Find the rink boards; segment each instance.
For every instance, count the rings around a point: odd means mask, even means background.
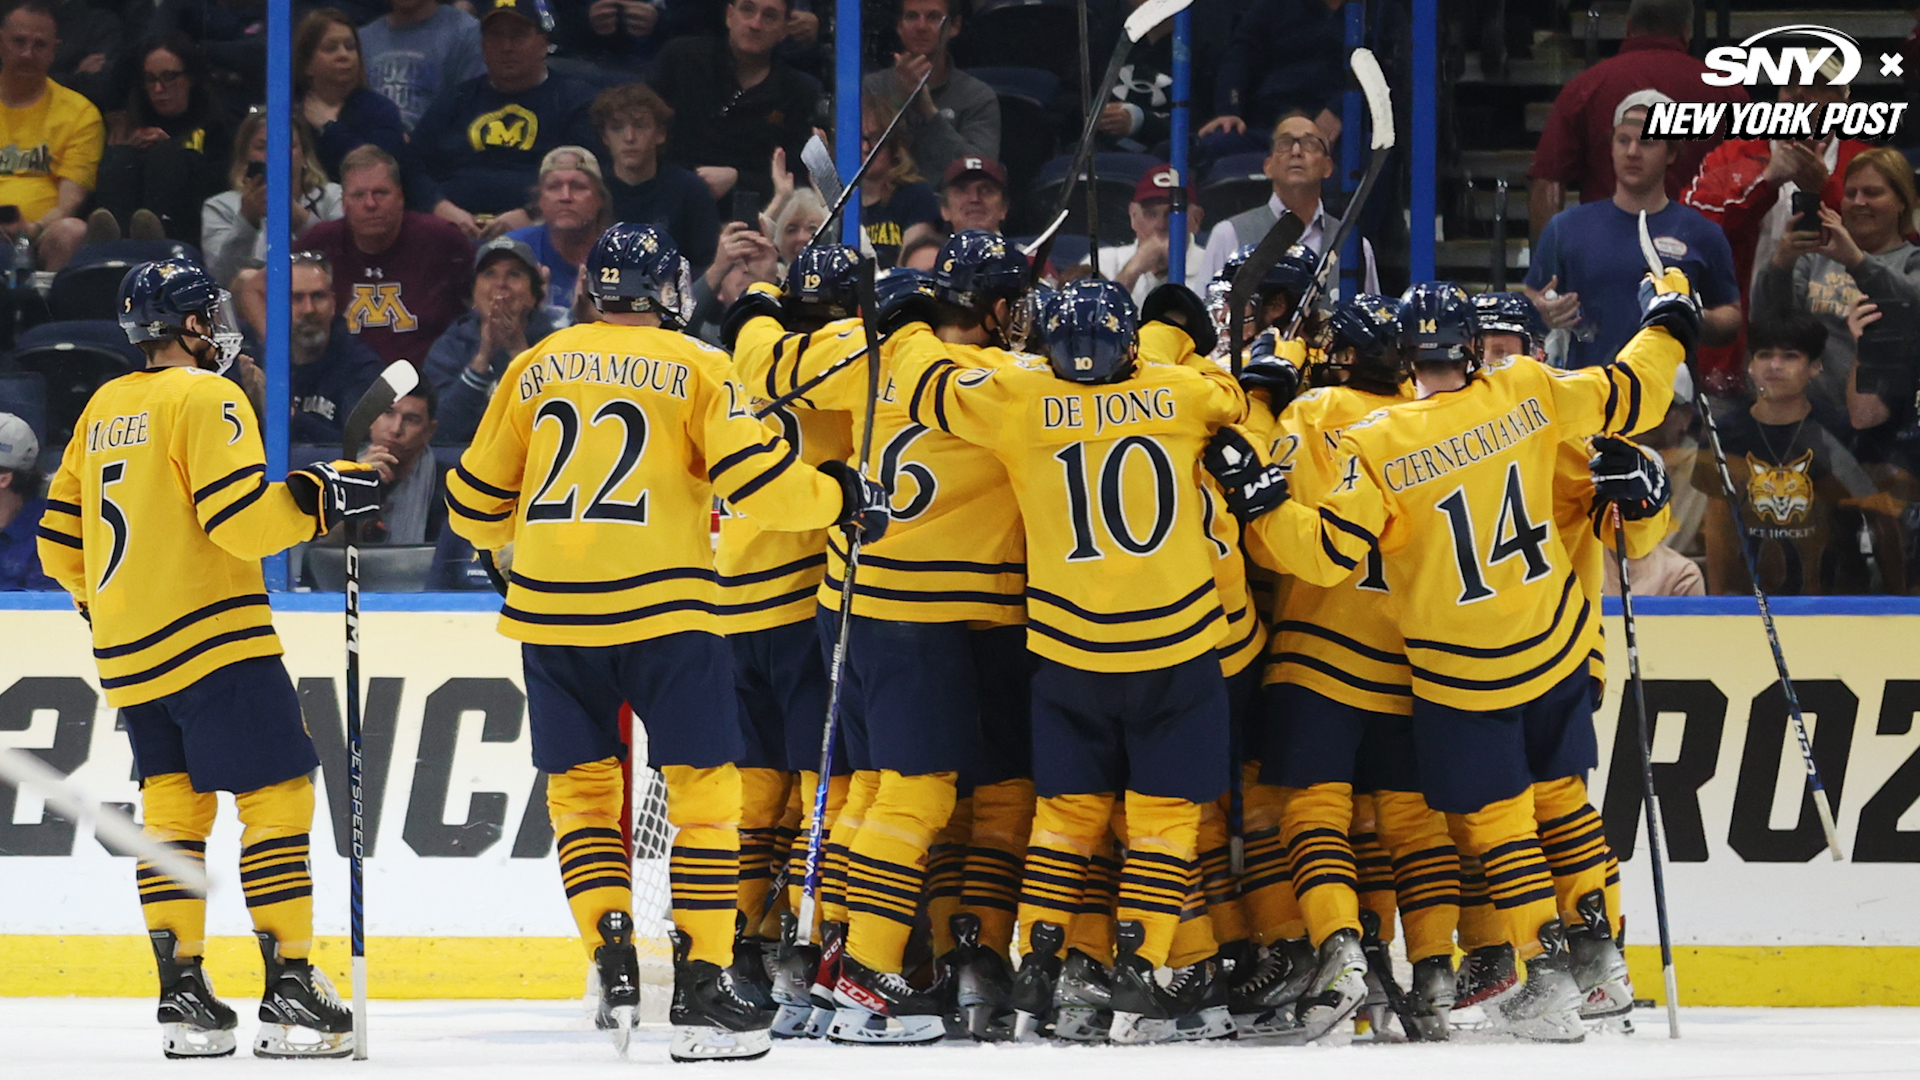
[[[1782,638],[1840,825],[1847,862],[1830,862],[1804,788],[1804,771],[1751,600],[1642,601],[1640,633],[1649,709],[1657,715],[1653,754],[1672,860],[1668,878],[1684,1003],[1706,1005],[1920,1005],[1920,735],[1920,603],[1873,598],[1776,602]],[[368,826],[367,906],[373,993],[389,997],[575,997],[585,965],[557,882],[540,778],[530,764],[517,647],[495,633],[491,597],[368,596],[363,617]],[[3,787],[0,791],[0,984],[0,995],[145,995],[152,976],[128,859]],[[59,596],[13,596],[0,609],[10,646],[0,658],[0,745],[32,748],[106,802],[137,806],[130,750],[99,694],[85,626]],[[276,623],[323,762],[314,842],[318,958],[342,970],[346,913],[345,808],[342,621],[336,595],[278,597]],[[1625,866],[1631,951],[1643,997],[1659,990],[1630,709],[1622,710],[1626,665],[1617,614],[1608,619],[1610,688],[1597,717],[1602,764],[1591,785]],[[208,913],[214,974],[259,970],[237,884],[238,827],[228,800],[207,852],[216,890]]]

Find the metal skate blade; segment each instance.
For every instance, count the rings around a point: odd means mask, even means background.
[[[637,1008],[630,1006],[618,1006],[610,1009],[612,1025],[608,1030],[616,1050],[623,1059],[628,1056],[633,1029],[637,1019]]]
[[[828,1041],[850,1044],[907,1045],[935,1043],[946,1038],[945,1020],[939,1016],[917,1016],[889,1017],[849,1005],[836,1010],[826,1032]]]
[[[771,1034],[767,1029],[737,1032],[717,1026],[674,1025],[670,1052],[671,1059],[682,1063],[723,1060],[746,1061],[765,1057],[770,1050]]]
[[[166,1023],[161,1025],[163,1040],[163,1053],[167,1058],[178,1059],[231,1056],[236,1052],[237,1043],[233,1030],[203,1029],[180,1023]]]
[[[817,1037],[810,1029],[810,1022],[813,1012],[811,1004],[782,1003],[778,1007],[771,1029],[772,1037],[779,1039],[789,1039]]]
[[[352,1032],[328,1033],[294,1025],[263,1022],[254,1042],[253,1051],[256,1057],[277,1059],[342,1058],[350,1056],[353,1052],[354,1042]]]

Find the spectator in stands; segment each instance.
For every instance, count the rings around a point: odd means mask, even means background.
[[[373,144],[397,156],[405,147],[406,131],[396,104],[368,88],[357,29],[347,16],[335,8],[323,8],[306,15],[295,32],[293,47],[294,92],[299,115],[315,130],[318,161],[327,176],[338,179],[341,158],[360,145]]]
[[[1657,91],[1641,91],[1623,98],[1616,113],[1611,171],[1617,179],[1610,199],[1567,209],[1549,221],[1534,249],[1524,287],[1550,328],[1570,331],[1564,366],[1575,368],[1610,363],[1640,326],[1639,282],[1646,275],[1646,261],[1639,246],[1638,215],[1645,210],[1650,234],[1665,263],[1685,270],[1704,312],[1703,344],[1722,344],[1734,340],[1741,320],[1732,254],[1725,234],[1696,211],[1669,196],[1665,178],[1679,151],[1674,141],[1641,139],[1648,108],[1665,97]]]
[[[1166,281],[1169,265],[1171,192],[1177,182],[1177,175],[1171,165],[1163,165],[1142,174],[1129,207],[1129,219],[1135,239],[1130,245],[1100,248],[1101,274],[1128,289],[1137,303],[1143,302],[1148,293]],[[1204,213],[1189,185],[1187,192],[1189,235],[1187,239],[1186,284],[1197,293],[1204,294],[1207,281],[1205,251],[1193,238],[1201,231]]]
[[[778,253],[780,264],[784,268],[811,239],[825,222],[828,208],[818,192],[809,187],[796,190],[780,210],[779,216],[773,220],[771,235]]]
[[[662,48],[651,84],[672,107],[676,118],[668,146],[668,158],[697,172],[718,199],[737,188],[769,196],[775,188],[767,165],[776,146],[785,149],[788,162],[800,162],[802,148],[810,135],[821,92],[817,83],[774,54],[788,26],[789,0],[730,0],[725,11],[727,33],[724,39],[690,38],[673,41]]]
[[[537,198],[541,222],[505,234],[528,245],[548,272],[548,303],[564,306],[570,301],[581,266],[602,232],[611,224],[608,196],[597,159],[590,151],[578,146],[562,146],[548,152],[540,167]]]
[[[434,0],[390,0],[391,12],[359,28],[368,84],[397,107],[404,126],[410,131],[444,88],[484,75],[478,20],[458,6]]]
[[[943,246],[944,238],[936,236],[926,236],[910,240],[902,245],[897,265],[906,268],[932,272],[935,268],[939,253]]]
[[[350,152],[342,162],[344,219],[315,224],[301,238],[301,246],[326,254],[335,270],[334,291],[349,330],[386,362],[404,358],[420,364],[433,342],[465,307],[460,283],[467,277],[471,248],[458,228],[431,215],[405,209],[397,162],[380,147],[367,145]]]
[[[650,0],[575,0],[574,4],[562,4],[555,13],[558,25],[554,36],[564,54],[604,67],[639,74],[651,62],[666,36],[661,17],[662,5],[657,6]]]
[[[516,356],[563,325],[565,309],[546,303],[545,273],[532,250],[522,242],[503,235],[482,245],[475,259],[470,309],[453,322],[428,353],[422,376],[435,387],[440,399],[438,439],[458,445],[471,440],[501,374]]]
[[[999,101],[991,86],[952,66],[948,44],[962,30],[963,14],[953,0],[902,0],[896,30],[904,51],[895,54],[892,67],[865,75],[862,83],[863,101],[871,100],[885,107],[881,128],[905,107],[902,123],[913,159],[930,172],[944,173],[953,160],[963,157],[997,158],[1000,152],[1001,128]],[[908,101],[916,86],[930,72],[926,87]]]
[[[902,246],[916,239],[938,237],[940,216],[940,201],[921,175],[901,131],[897,129],[878,152],[861,183],[861,226],[881,268],[894,267]],[[892,113],[870,96],[862,100],[863,153],[873,153],[872,143],[885,131]]]
[[[948,165],[942,182],[940,212],[951,233],[973,228],[999,232],[1009,211],[1007,174],[1003,166],[991,158],[966,156],[957,158]]]
[[[1164,158],[1170,133],[1172,98],[1172,18],[1168,18],[1155,26],[1129,50],[1121,79],[1115,86],[1109,99],[1102,105],[1097,129],[1100,150],[1150,154]],[[1193,85],[1204,88],[1210,84],[1211,65],[1196,58]],[[1126,0],[1129,13],[1147,0]],[[1202,42],[1194,41],[1195,51]]]
[[[311,252],[298,252],[293,259],[289,350],[292,384],[292,416],[289,439],[296,443],[340,445],[345,417],[384,368],[384,361],[348,332],[345,320],[338,317],[333,287],[333,269],[324,256]]]
[[[1869,147],[1865,142],[1836,138],[1807,140],[1736,139],[1723,142],[1706,156],[1696,177],[1688,186],[1681,200],[1724,229],[1732,250],[1744,321],[1751,313],[1750,294],[1759,269],[1767,266],[1792,214],[1792,196],[1799,192],[1816,192],[1825,206],[1839,212],[1842,204],[1843,173],[1853,156]],[[1699,360],[1711,394],[1726,395],[1742,390],[1745,350],[1744,329],[1732,344],[1701,349]],[[1847,99],[1848,86],[1818,83],[1806,86],[1793,84],[1779,88],[1779,100],[1794,103],[1810,102],[1820,107]],[[1829,79],[1840,71],[1839,58],[1830,58],[1819,74]]]
[[[166,237],[201,246],[201,208],[205,200],[228,185],[227,173],[234,133],[199,49],[184,36],[176,32],[144,44],[139,52],[139,79],[123,109],[106,116],[107,135],[94,196],[96,213],[109,212],[116,222],[130,222],[137,210],[146,209],[158,216]]]
[[[200,241],[204,266],[223,284],[229,284],[242,269],[264,263],[265,241],[267,135],[264,112],[254,111],[243,121],[233,143],[228,179],[231,189],[209,197],[202,206]],[[292,175],[298,179],[303,194],[292,201],[291,233],[297,236],[315,222],[339,219],[343,214],[341,186],[326,179],[311,156],[309,131],[304,124],[292,125]]]
[[[1756,282],[1753,307],[1764,314],[1795,309],[1811,312],[1828,331],[1823,366],[1811,392],[1825,405],[1844,408],[1849,404],[1849,387],[1855,384],[1855,348],[1847,319],[1863,296],[1879,303],[1920,306],[1920,248],[1909,240],[1919,202],[1910,164],[1899,152],[1882,146],[1855,154],[1843,173],[1843,208],[1839,213],[1822,205],[1818,230],[1802,230],[1790,224]],[[1877,387],[1858,398],[1854,428],[1874,428],[1891,417],[1889,409],[1873,407]]]
[[[430,449],[437,427],[438,395],[432,383],[423,380],[375,420],[369,432],[369,446],[360,459],[380,470],[382,487],[377,519],[363,527],[362,538],[368,543],[410,545],[436,543],[443,529],[447,512],[445,476],[452,464],[442,464]],[[392,456],[392,464],[385,463],[381,452]]]
[[[39,444],[30,426],[16,414],[0,413],[0,592],[53,590],[60,587],[42,571],[37,552],[38,525],[47,505],[41,491],[45,482],[37,467]]]
[[[57,0],[54,10],[58,43],[49,73],[60,84],[85,96],[100,110],[113,108],[119,66],[123,58],[123,22],[117,14],[88,0]]]
[[[611,159],[612,175],[604,177],[614,221],[655,224],[666,230],[698,273],[713,261],[720,226],[712,192],[694,172],[659,158],[672,127],[673,109],[645,83],[631,83],[602,91],[594,100],[591,113],[595,127]]]
[[[85,237],[85,224],[74,217],[95,185],[103,144],[103,127],[99,111],[81,95],[49,80],[47,71],[57,45],[55,20],[48,0],[13,0],[0,20],[0,146],[0,203],[19,207],[20,225],[8,227],[10,233],[23,231],[38,247],[37,262],[46,270],[63,269]]]
[[[1563,209],[1567,186],[1578,186],[1582,204],[1610,198],[1615,186],[1611,140],[1619,103],[1630,94],[1650,87],[1680,101],[1735,103],[1750,100],[1742,86],[1714,87],[1701,82],[1706,65],[1687,54],[1693,23],[1693,0],[1633,0],[1627,15],[1627,34],[1616,56],[1597,63],[1565,84],[1556,98],[1528,169],[1530,236],[1537,241],[1548,220]],[[1720,138],[1679,142],[1676,161],[1667,172],[1666,194],[1677,200],[1698,171],[1701,162]]]
[[[693,292],[696,307],[689,321],[689,332],[717,345],[719,323],[728,307],[755,281],[778,282],[780,257],[776,246],[761,232],[744,222],[728,222],[722,229],[716,257],[704,275],[695,280]]]
[[[1338,227],[1337,211],[1330,211],[1322,199],[1322,184],[1332,176],[1334,167],[1329,140],[1310,114],[1297,110],[1282,118],[1275,126],[1263,172],[1272,181],[1273,193],[1266,204],[1233,216],[1213,228],[1205,248],[1204,275],[1209,281],[1241,246],[1259,243],[1273,226],[1284,217],[1301,225],[1297,241],[1320,255]],[[1379,292],[1378,278],[1372,246],[1362,239],[1362,255],[1365,263],[1364,292]]]
[[[409,146],[408,202],[454,224],[470,239],[482,239],[531,224],[532,216],[525,206],[546,152],[563,145],[598,146],[589,113],[594,90],[584,82],[547,71],[547,49],[554,22],[544,0],[494,0],[481,16],[481,42],[486,75],[461,83],[438,96],[414,128]]]
[[[1340,98],[1345,86],[1345,19],[1339,10],[1347,0],[1252,0],[1230,38],[1215,86],[1214,101],[1216,116],[1197,132],[1199,138],[1245,136],[1248,131],[1262,131],[1292,113],[1303,115],[1317,127],[1324,143],[1331,144],[1340,132]],[[1253,148],[1237,145],[1221,147],[1218,152]]]

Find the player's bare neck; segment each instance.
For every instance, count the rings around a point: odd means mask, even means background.
[[[957,325],[943,325],[934,332],[941,341],[948,343],[984,346],[991,344],[991,336],[983,325],[976,325],[972,327],[961,327]]]
[[[179,367],[201,367],[200,361],[176,339],[150,356],[146,365],[150,368]]]
[[[615,326],[632,327],[658,328],[662,325],[659,313],[649,312],[640,313],[630,312],[601,312],[601,321]]]
[[[1451,363],[1427,363],[1415,365],[1415,378],[1417,398],[1423,400],[1434,395],[1464,389],[1469,382],[1465,364]]]

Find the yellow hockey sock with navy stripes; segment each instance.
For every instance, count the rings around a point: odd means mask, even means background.
[[[187,772],[162,774],[144,779],[141,784],[143,832],[204,866],[206,839],[214,824],[217,807],[216,794],[194,792]],[[203,956],[205,946],[206,899],[189,894],[180,883],[143,859],[136,866],[136,877],[143,917],[149,930],[171,930],[177,941],[176,956],[183,958]]]
[[[805,885],[808,848],[811,838],[818,773],[811,771],[802,771],[796,784],[800,818],[788,855],[786,886],[787,907],[797,915],[800,911]],[[820,881],[811,940],[819,940],[818,923],[826,908],[831,832],[847,800],[853,779],[851,775],[832,776],[828,786],[825,819],[828,835],[823,836],[819,866]],[[840,921],[844,921],[844,857],[840,875],[832,880],[836,882],[835,896],[840,898]]]
[[[1430,809],[1419,793],[1379,791],[1373,794],[1378,836],[1393,861],[1393,887],[1406,937],[1406,951],[1411,961],[1452,954],[1460,913],[1461,873],[1459,855],[1448,832],[1445,816]]]
[[[1081,942],[1077,919],[1086,909],[1091,859],[1098,852],[1106,853],[1108,866],[1118,868],[1111,856],[1110,822],[1114,796],[1103,793],[1054,796],[1038,800],[1023,867],[1017,918],[1022,931],[1021,953],[1029,952],[1032,929],[1040,922],[1052,922],[1067,931],[1068,946],[1087,945],[1097,948],[1105,938],[1089,923],[1085,930],[1093,936]],[[1111,919],[1110,892],[1108,902],[1091,914]]]
[[[1197,862],[1190,877],[1191,891],[1182,909],[1180,921],[1174,930],[1166,963],[1171,968],[1183,968],[1215,955],[1218,951],[1218,943],[1213,922],[1200,881]]]
[[[961,910],[964,874],[969,836],[971,832],[973,803],[970,797],[959,797],[946,823],[936,834],[928,851],[925,905],[934,956],[943,956],[955,947],[951,925],[951,918]]]
[[[305,959],[312,950],[312,880],[309,865],[309,835],[315,807],[315,792],[310,778],[300,777],[234,796],[243,827],[239,876],[254,929],[270,933],[278,943],[281,957],[292,960]]]
[[[1281,833],[1281,822],[1289,789],[1253,781],[1243,786],[1244,873],[1240,883],[1240,895],[1250,924],[1253,940],[1263,945],[1306,936],[1306,925],[1294,889],[1286,844]]]
[[[1289,790],[1283,814],[1282,828],[1292,869],[1294,886],[1312,944],[1316,947],[1342,928],[1360,932],[1357,861],[1349,833],[1352,824],[1353,806],[1350,784],[1330,783]]]
[[[1517,959],[1524,961],[1540,954],[1544,950],[1538,939],[1539,928],[1556,917],[1554,883],[1535,831],[1531,789],[1463,816],[1456,838],[1464,834],[1468,852],[1477,857],[1483,869],[1492,906],[1496,939],[1514,946]]]
[[[556,840],[562,885],[588,957],[602,944],[598,928],[599,917],[610,911],[631,912],[632,870],[619,827],[626,803],[620,762],[612,757],[572,767],[564,773],[548,773],[546,790],[549,814]]]
[[[820,918],[826,922],[848,923],[847,898],[849,854],[852,843],[864,823],[865,816],[878,792],[881,773],[873,770],[862,770],[852,774],[845,799],[839,812],[831,816],[827,840],[824,850],[819,895]]]
[[[1354,795],[1353,800],[1353,818],[1349,834],[1354,849],[1357,880],[1356,892],[1362,909],[1373,912],[1379,920],[1379,939],[1390,944],[1395,938],[1396,906],[1395,889],[1390,856],[1380,841],[1372,795]]]
[[[1575,776],[1533,785],[1534,810],[1541,844],[1553,877],[1558,909],[1567,927],[1578,926],[1580,919],[1576,906],[1578,899],[1594,891],[1605,891],[1612,853],[1606,841],[1603,821],[1590,802],[1584,782]]]
[[[980,944],[1002,956],[1007,953],[1012,937],[1025,853],[1029,843],[1035,812],[1035,794],[1032,780],[1017,779],[976,787],[972,797],[972,824],[962,881],[961,910],[977,915],[981,922]]]
[[[1233,877],[1228,815],[1229,795],[1223,795],[1219,800],[1203,805],[1199,833],[1199,852],[1198,859],[1202,893],[1212,925],[1213,935],[1222,943],[1247,940],[1250,933],[1244,911],[1238,900],[1237,880]]]
[[[677,830],[670,855],[669,870],[673,921],[691,942],[690,958],[726,967],[732,962],[739,872],[739,820],[743,798],[739,771],[732,763],[710,768],[670,765],[660,768],[666,783],[669,821]]]
[[[1138,921],[1145,935],[1137,954],[1156,968],[1166,964],[1187,898],[1196,891],[1198,878],[1197,854],[1200,806],[1190,800],[1126,792],[1125,802],[1127,826],[1127,855],[1122,867],[1116,915],[1119,921]]]
[[[788,905],[789,890],[782,882],[791,869],[791,860],[795,842],[800,836],[800,826],[803,818],[800,774],[790,772],[786,805],[779,823],[774,830],[771,883],[774,887],[758,930],[753,935],[769,941],[779,940],[781,933],[781,915],[794,909]],[[804,873],[804,849],[801,855],[801,865]]]
[[[747,919],[748,933],[754,933],[769,908],[778,826],[787,809],[789,776],[785,771],[757,768],[738,769],[741,779],[742,801],[739,829],[739,877],[736,904]]]
[[[892,770],[881,770],[879,787],[849,848],[847,906],[850,918],[845,953],[876,972],[900,972],[905,948],[927,886],[927,858],[935,837],[946,825],[956,803],[955,772],[904,776]]]
[[[1067,934],[1067,948],[1076,950],[1109,965],[1115,955],[1116,939],[1115,914],[1122,857],[1113,836],[1107,835],[1096,842],[1086,863],[1085,886]],[[1022,918],[1021,926],[1031,926]]]

